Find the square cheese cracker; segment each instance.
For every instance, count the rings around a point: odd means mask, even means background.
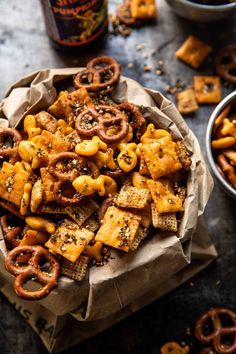
[[[194,36],[190,35],[176,52],[175,54],[178,59],[180,59],[194,68],[198,68],[212,50],[212,48],[205,43]]]
[[[174,172],[182,168],[182,166],[178,158],[176,151],[176,143],[174,142],[167,136],[157,140],[149,144],[140,144],[140,150],[142,155],[143,155],[151,176],[154,180],[173,172]]]
[[[194,76],[194,88],[197,101],[200,104],[215,104],[220,102],[222,97],[221,90],[221,82],[219,77],[217,76]]]
[[[45,245],[52,253],[56,253],[61,255],[65,258],[72,262],[75,262],[83,251],[88,243],[94,238],[94,233],[84,228],[79,227],[77,224],[69,220],[65,220],[57,229],[55,233],[51,236],[49,240]]]
[[[154,181],[149,179],[147,182],[149,188],[156,208],[158,213],[167,213],[181,211],[183,210],[183,200],[179,197],[175,195],[174,194],[170,185],[170,184],[169,180],[165,179],[161,179],[157,181]]]
[[[135,236],[138,229],[140,223],[141,217],[135,214],[125,210],[122,210],[114,206],[110,206],[107,210],[103,219],[103,222],[96,235],[95,240],[101,242],[105,244],[122,250],[128,252],[131,244]]]
[[[198,110],[199,107],[197,102],[196,100],[195,93],[193,89],[194,88],[189,88],[185,90],[177,93],[176,95],[177,105],[178,109],[181,114],[188,114],[193,113]]]

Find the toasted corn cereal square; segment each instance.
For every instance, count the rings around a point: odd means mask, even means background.
[[[152,212],[152,222],[154,227],[157,228],[158,228],[164,231],[168,231],[177,232],[178,226],[176,215],[175,213],[164,213],[162,214],[158,213],[156,207],[154,203],[153,202],[151,206]]]
[[[221,100],[222,95],[221,94],[221,85],[220,78],[216,76],[194,76],[194,88],[197,101],[200,104],[211,104],[219,103]]]
[[[167,213],[181,211],[183,210],[183,200],[179,197],[174,195],[171,188],[170,183],[167,179],[161,179],[157,181],[154,181],[149,179],[147,182],[149,188],[155,205],[158,213]]]
[[[176,142],[176,152],[179,160],[184,170],[189,170],[189,169],[191,165],[191,159],[189,154],[185,146],[183,141],[181,140],[180,140]]]
[[[102,251],[102,243],[98,241],[91,245],[87,245],[82,253],[90,259],[94,259],[98,262],[101,262],[103,258]]]
[[[149,196],[149,190],[147,189],[142,189],[131,186],[126,186],[126,185],[121,188],[115,199],[115,202],[117,206],[125,208],[133,208],[140,209],[144,208],[148,200]]]
[[[177,105],[178,109],[181,114],[189,114],[194,112],[198,110],[199,107],[197,102],[196,100],[195,93],[193,89],[194,88],[189,88],[185,90],[177,93],[176,95]]]
[[[45,203],[50,202],[55,200],[54,195],[54,187],[56,180],[56,178],[49,173],[47,169],[48,168],[40,168],[40,172],[43,185],[43,199]]]
[[[41,213],[56,214],[66,214],[65,209],[65,207],[56,202],[50,202],[47,204],[42,204],[40,208]]]
[[[82,227],[87,229],[93,232],[97,231],[99,229],[100,225],[100,224],[93,214],[92,216],[87,219],[82,225]]]
[[[109,246],[120,249],[127,252],[129,251],[129,247],[134,238],[140,223],[141,217],[135,214],[128,211],[122,210],[114,206],[110,206],[107,210],[103,219],[103,222],[96,235],[95,240],[103,243]]]
[[[182,166],[178,158],[176,151],[176,143],[170,140],[169,137],[165,137],[149,144],[140,144],[140,150],[144,158],[152,178],[154,180],[160,177],[164,176],[168,174],[176,171],[182,168]]]
[[[157,10],[155,2],[155,0],[131,0],[130,7],[131,13],[131,17],[135,18],[136,19],[152,19],[156,18],[157,14]]]
[[[145,238],[146,238],[149,232],[149,229],[141,226],[139,226],[139,227],[136,234],[134,239],[132,243],[130,245],[130,250],[133,251],[137,249],[141,241]]]
[[[99,209],[99,207],[93,200],[89,199],[87,200],[86,200],[81,204],[77,206],[71,207],[66,207],[65,210],[68,215],[80,226],[95,212]]]
[[[53,253],[57,253],[61,255],[65,258],[72,262],[75,262],[83,251],[88,243],[94,238],[94,233],[84,228],[79,227],[77,224],[69,220],[64,220],[57,229],[55,233],[51,235],[50,239],[48,241],[45,245]]]
[[[24,187],[30,176],[29,172],[25,171],[22,166],[21,163],[17,162],[13,165],[7,162],[3,162],[2,168],[0,170],[0,194],[2,198],[18,206],[20,206],[24,191]]]
[[[176,52],[175,54],[178,59],[180,59],[194,68],[198,68],[201,64],[206,58],[211,51],[212,53],[212,48],[208,45],[194,36],[190,35]]]
[[[66,259],[63,260],[61,267],[61,274],[70,278],[77,281],[82,281],[85,277],[87,272],[89,260],[89,258],[85,256],[81,255],[74,263],[69,261]]]

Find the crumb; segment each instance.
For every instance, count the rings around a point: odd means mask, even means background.
[[[137,51],[139,51],[145,48],[145,44],[138,44],[136,47]]]
[[[151,67],[150,65],[145,64],[143,68],[144,71],[146,72],[150,72],[152,68]]]

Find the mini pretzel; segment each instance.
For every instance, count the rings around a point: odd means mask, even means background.
[[[91,137],[97,134],[104,142],[109,143],[118,143],[127,135],[129,126],[128,124],[127,117],[118,109],[112,106],[100,105],[95,108],[89,108],[78,115],[76,119],[75,124],[77,130],[80,135],[86,137]],[[120,126],[120,130],[112,135],[108,135],[107,128],[110,128],[114,126]]]
[[[224,354],[236,353],[236,313],[228,309],[222,308],[212,308],[201,316],[196,322],[195,331],[195,336],[204,344],[212,344],[217,353]],[[233,325],[226,327],[223,326],[221,319],[221,315],[228,317],[233,324]],[[211,321],[213,326],[213,330],[210,334],[206,335],[204,333],[204,326]],[[222,342],[222,338],[226,336],[230,336],[233,340],[232,344],[228,345]]]
[[[49,172],[60,180],[66,180],[73,181],[79,174],[78,166],[80,161],[80,160],[79,156],[75,153],[71,152],[63,152],[58,154],[49,162],[48,169]],[[57,164],[60,164],[61,169],[57,168]]]
[[[235,85],[236,85],[236,46],[234,45],[229,45],[218,52],[218,53],[215,60],[216,70],[219,76],[220,76],[225,80]]]
[[[85,197],[76,192],[73,187],[69,182],[70,182],[70,180],[60,179],[59,181],[55,183],[54,188],[54,194],[55,200],[62,204],[66,206],[71,206],[79,204],[84,198]],[[96,165],[91,161],[80,156],[78,160],[77,173],[78,171],[77,176],[82,175],[86,175],[91,176],[96,179],[99,175],[99,171]],[[70,191],[74,191],[73,195],[71,196],[66,196],[65,193],[68,189],[68,186]]]
[[[8,211],[19,218],[19,219],[23,219],[24,221],[24,218],[20,213],[18,208],[12,203],[6,200],[4,200],[0,199],[0,207]]]
[[[102,56],[103,57],[98,57],[88,62],[86,69],[76,75],[74,82],[76,88],[80,88],[85,87],[89,92],[107,91],[111,90],[112,87],[118,84],[120,76],[120,66],[114,59],[110,57]]]
[[[76,191],[73,187],[69,181],[61,180],[60,180],[54,184],[54,197],[56,201],[63,205],[68,206],[73,206],[79,204],[84,198],[84,196],[76,192]],[[65,193],[69,191],[73,191],[73,193]],[[69,196],[65,195],[68,194],[69,194]]]
[[[129,123],[136,132],[136,138],[140,138],[140,136],[137,137],[137,133],[138,131],[139,136],[141,134],[144,134],[146,127],[147,123],[140,110],[137,105],[127,102],[125,102],[118,105],[119,110],[125,113],[128,117]]]
[[[236,188],[236,174],[234,168],[228,161],[223,154],[220,154],[217,159],[220,166],[223,172],[226,176],[234,188]]]
[[[22,139],[20,134],[16,129],[10,128],[0,128],[0,157],[10,157],[9,163],[14,164],[17,160],[17,148],[19,144],[19,143]],[[8,147],[4,145],[4,139],[5,139],[9,138],[10,136],[13,140],[13,145],[12,147]]]
[[[18,226],[12,227],[14,226],[9,226],[8,221],[8,217],[9,216],[5,215],[0,218],[0,224],[2,228],[3,235],[6,242],[10,249],[18,246],[20,241],[19,237],[22,231],[22,227]]]
[[[120,22],[126,25],[127,26],[132,26],[136,25],[138,21],[134,18],[131,15],[131,13],[130,0],[126,0],[124,3],[117,7],[116,14],[116,15]]]
[[[8,253],[5,259],[5,266],[8,272],[16,276],[14,287],[16,294],[24,299],[29,300],[38,300],[43,298],[49,294],[51,290],[57,286],[57,280],[59,276],[59,271],[60,269],[59,264],[55,257],[51,254],[47,250],[40,246],[18,246]],[[35,277],[42,286],[39,290],[31,291],[24,288],[24,284],[28,281],[34,279]],[[17,258],[26,254],[30,254],[31,256],[28,262],[28,266],[20,266],[17,262]],[[42,259],[43,260],[50,264],[50,273],[40,269]]]

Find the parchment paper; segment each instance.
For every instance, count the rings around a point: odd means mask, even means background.
[[[215,249],[210,240],[203,219],[202,215],[212,189],[213,183],[202,156],[197,139],[188,127],[172,103],[159,92],[143,88],[135,81],[122,77],[118,86],[113,95],[116,101],[127,100],[142,106],[142,112],[147,119],[154,122],[158,127],[170,130],[174,138],[183,138],[187,148],[192,155],[192,163],[187,182],[187,197],[184,205],[185,211],[177,234],[166,232],[157,232],[146,239],[137,251],[124,254],[115,250],[111,252],[114,258],[102,267],[94,267],[90,269],[86,279],[81,284],[65,277],[60,278],[58,287],[46,298],[37,302],[28,302],[18,298],[12,289],[14,278],[5,270],[3,262],[6,252],[4,240],[0,229],[0,290],[19,311],[41,338],[50,352],[58,352],[82,340],[103,330],[178,286],[209,264],[217,255]],[[0,105],[0,125],[5,127],[8,123],[13,127],[19,126],[24,116],[29,113],[35,114],[42,109],[46,109],[56,98],[55,83],[71,76],[81,70],[77,68],[38,71],[21,79],[10,88]]]

